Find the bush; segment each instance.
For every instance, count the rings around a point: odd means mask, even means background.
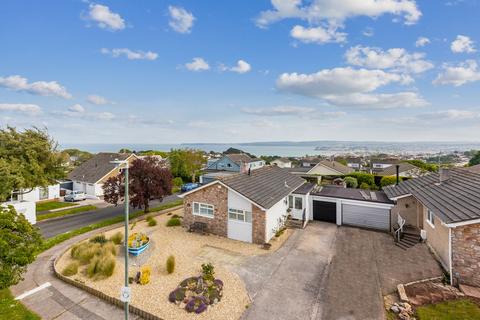
[[[97,255],[105,255],[108,253],[113,254],[111,255],[116,256],[118,252],[117,249],[116,245],[112,242],[109,241],[103,245],[97,253]]]
[[[115,258],[112,254],[108,253],[101,256],[95,256],[90,262],[87,268],[87,274],[90,278],[94,278],[95,280],[110,277],[113,273],[115,268],[116,262]]]
[[[148,226],[152,227],[157,225],[157,223],[156,219],[152,218],[154,217],[148,217],[151,219],[147,219],[148,223]]]
[[[177,187],[181,187],[183,184],[183,179],[181,177],[177,177],[173,179],[173,185]]]
[[[357,188],[358,186],[358,182],[356,178],[350,176],[346,176],[348,177],[345,177],[344,182],[345,182],[347,187],[350,188]]]
[[[396,176],[385,176],[381,178],[380,183],[381,187],[389,186],[390,185],[394,185],[396,182]],[[401,178],[400,179],[401,181]]]
[[[277,232],[276,230],[275,237],[279,238],[277,237],[279,237],[284,233],[285,229],[286,228],[280,228]]]
[[[170,274],[174,272],[175,266],[175,257],[172,255],[171,255],[167,258],[166,263],[166,269],[168,274]]]
[[[90,239],[89,241],[93,243],[97,243],[102,244],[106,243],[108,241],[105,236],[104,234],[99,234],[101,235],[97,235]]]
[[[364,182],[360,185],[360,189],[370,190],[371,188],[372,187],[368,184]]]
[[[204,280],[207,280],[214,281],[215,278],[214,277],[215,272],[214,271],[214,266],[210,263],[206,263],[208,264],[203,264],[201,265],[202,269],[202,276]]]
[[[70,263],[61,271],[62,275],[67,276],[72,276],[76,274],[77,274],[79,265],[80,264],[76,261],[74,261]]]
[[[179,226],[181,225],[181,220],[179,218],[175,218],[174,217],[170,218],[167,222],[166,226],[168,227]]]
[[[79,244],[72,247],[71,252],[71,257],[77,260],[82,264],[88,264],[93,257],[98,253],[101,247],[102,246],[98,243],[86,242]]]
[[[141,268],[141,274],[139,282],[141,285],[145,285],[149,283],[150,281],[151,270],[150,266],[146,265]]]
[[[361,186],[364,182],[365,183],[370,186],[374,186],[375,184],[374,176],[371,174],[360,172],[356,172],[348,175],[349,176],[357,179],[357,184]]]
[[[120,232],[118,232],[111,236],[109,240],[113,242],[116,245],[118,245],[122,243],[124,237],[123,233],[119,231]]]

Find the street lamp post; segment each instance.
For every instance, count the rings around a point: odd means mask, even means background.
[[[125,235],[124,239],[125,273],[125,279],[124,288],[122,288],[121,298],[124,302],[125,320],[128,320],[129,314],[129,309],[130,291],[128,277],[128,235],[129,213],[129,165],[128,161],[124,160],[122,161],[117,159],[111,162],[117,165],[117,167],[124,165],[125,173],[125,187],[124,198],[125,212],[124,221]]]

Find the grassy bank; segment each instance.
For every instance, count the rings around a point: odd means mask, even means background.
[[[67,215],[74,214],[87,211],[91,211],[96,209],[96,207],[92,205],[85,205],[87,206],[83,206],[76,208],[69,209],[58,211],[52,212],[50,213],[37,215],[37,221],[40,221],[52,218],[59,217]]]
[[[49,202],[44,202],[36,203],[36,212],[40,212],[52,210],[67,207],[75,206],[77,204],[71,203],[62,202],[56,201],[47,201]]]
[[[18,301],[14,300],[14,299],[9,290],[10,289],[2,289],[0,292],[0,320],[40,320],[41,318],[37,315],[29,310],[22,304]]]
[[[480,319],[480,307],[476,304],[469,300],[465,299],[458,299],[460,300],[448,301],[435,304],[422,306],[417,308],[416,313],[418,319],[421,320],[469,320]]]
[[[124,216],[120,216],[106,220],[64,233],[45,240],[40,250],[40,252],[47,250],[56,245],[71,238],[93,230],[101,228],[120,222],[124,220]],[[176,201],[166,204],[151,208],[149,211],[151,212],[155,212],[171,208],[182,204],[183,200],[181,199]],[[142,211],[137,211],[132,213],[131,212],[129,219],[131,220],[146,214]]]

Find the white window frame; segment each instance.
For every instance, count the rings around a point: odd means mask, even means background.
[[[239,209],[231,208],[229,208],[228,211],[228,219],[236,222],[240,222],[252,224],[252,213],[248,211]],[[237,217],[235,218],[231,218],[231,214],[235,215]],[[241,215],[244,218],[242,219],[238,219]]]
[[[198,216],[214,219],[214,213],[215,209],[214,205],[208,204],[207,203],[193,202],[192,205],[192,214]],[[211,215],[209,214],[201,213],[201,211],[202,207],[207,209],[211,209],[212,213]],[[198,205],[198,212],[196,212],[195,207],[195,205]]]
[[[429,209],[427,209],[427,218],[426,220],[429,225],[433,228],[435,228],[434,222],[435,214]]]
[[[303,210],[304,206],[304,204],[303,197],[301,196],[289,195],[288,200],[288,208],[298,210]],[[300,199],[301,201],[301,208],[296,208],[296,199]]]

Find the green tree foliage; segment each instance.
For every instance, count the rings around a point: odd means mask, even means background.
[[[469,166],[472,166],[480,164],[480,151],[477,151],[470,160],[469,162]]]
[[[396,176],[385,176],[381,178],[380,183],[381,187],[389,186],[390,185],[394,185],[396,182]],[[400,178],[400,182],[402,180],[401,176]]]
[[[346,176],[344,180],[345,182],[347,187],[350,188],[357,188],[358,186],[358,182],[356,178],[349,176],[347,178]]]
[[[118,153],[125,153],[129,154],[133,153],[133,151],[127,148],[121,148]]]
[[[359,188],[362,189],[368,190],[372,188],[372,186],[364,182],[362,183],[361,183]]]
[[[202,168],[206,162],[206,158],[204,156],[204,152],[200,150],[190,149],[172,149],[169,154],[169,158],[170,166],[172,174],[176,177],[182,177],[183,180],[190,180],[194,183],[197,174]]]
[[[61,153],[57,151],[57,143],[48,135],[47,131],[35,128],[26,130],[19,132],[14,128],[0,129],[0,201],[6,200],[10,195],[12,191],[22,191],[29,192],[33,188],[40,186],[47,186],[56,180],[65,176],[65,169],[63,165]]]
[[[183,185],[183,181],[181,177],[177,177],[173,179],[173,185],[176,187],[181,187]]]
[[[366,184],[372,187],[373,188],[375,187],[375,183],[374,176],[371,174],[360,172],[355,172],[348,175],[348,176],[356,178],[359,185],[360,185],[360,189],[362,184]]]
[[[424,162],[425,161],[414,159],[416,160],[410,160],[404,161],[411,164],[423,170],[431,172],[435,172],[438,171],[438,167],[436,164],[432,164]]]
[[[76,159],[77,160],[73,161],[74,166],[77,166],[88,160],[93,157],[93,154],[86,151],[84,151],[77,149],[65,149],[62,151],[70,156],[68,157],[72,157]]]
[[[32,226],[22,214],[18,214],[13,207],[7,208],[0,206],[0,290],[16,284],[22,279],[22,274],[26,271],[27,265],[33,262],[42,243],[42,239],[37,229]]]
[[[169,155],[169,153],[164,151],[152,150],[146,150],[138,152],[139,155],[144,156],[152,156],[157,155],[155,156],[160,156],[163,158],[167,158]]]

